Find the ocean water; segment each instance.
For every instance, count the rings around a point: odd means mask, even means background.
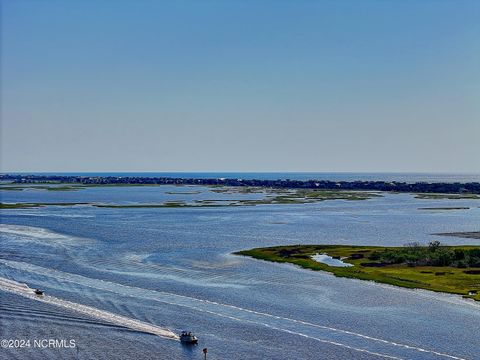
[[[457,296],[402,288],[351,279],[337,278],[327,273],[307,271],[287,264],[274,264],[234,255],[234,251],[255,247],[288,244],[334,244],[401,245],[413,241],[426,242],[437,239],[447,244],[480,244],[480,240],[436,236],[432,233],[480,230],[480,200],[438,200],[416,199],[410,194],[386,194],[366,201],[329,201],[307,204],[198,208],[97,208],[89,206],[52,207],[1,210],[0,231],[0,339],[75,339],[75,348],[0,348],[0,359],[203,359],[202,348],[207,347],[209,359],[479,359],[480,304]],[[154,203],[171,200],[259,198],[259,194],[212,193],[208,187],[137,187],[98,187],[75,191],[0,191],[1,202],[49,202]],[[198,346],[182,346],[175,336],[182,330],[191,330],[201,339]],[[420,207],[468,207],[467,210],[425,211]],[[31,294],[31,288],[45,289],[46,296],[41,299]]]

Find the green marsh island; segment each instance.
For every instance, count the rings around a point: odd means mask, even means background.
[[[417,288],[446,293],[458,294],[464,297],[480,301],[480,246],[443,246],[437,240],[426,246],[413,243],[400,247],[359,246],[341,245],[300,245],[257,248],[236,252],[235,254],[273,262],[294,264],[306,269],[332,272],[335,276],[367,280],[408,288]]]

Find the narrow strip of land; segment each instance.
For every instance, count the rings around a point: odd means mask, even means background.
[[[381,196],[377,193],[364,191],[344,191],[293,189],[265,189],[245,187],[246,188],[214,187],[209,190],[216,193],[221,191],[225,194],[230,194],[259,193],[263,197],[259,199],[244,199],[232,197],[231,199],[192,199],[191,201],[175,200],[170,200],[159,203],[142,203],[134,204],[86,202],[64,202],[66,203],[56,202],[18,203],[0,203],[0,209],[11,209],[34,208],[49,206],[63,206],[86,205],[99,208],[185,208],[243,206],[269,205],[272,204],[300,204],[313,203],[328,200],[351,200],[349,201],[364,200]]]
[[[468,210],[471,208],[467,207],[420,207],[422,208],[418,208],[418,210],[435,211],[440,211],[457,210]]]
[[[313,179],[304,181],[300,180],[285,179],[269,180],[263,179],[189,178],[155,177],[120,176],[74,176],[52,175],[35,175],[1,174],[0,182],[11,182],[11,187],[20,184],[70,184],[111,185],[115,184],[126,185],[216,185],[244,187],[249,186],[260,187],[317,189],[332,190],[364,190],[402,192],[418,193],[417,197],[426,198],[431,198],[429,194],[433,193],[442,194],[447,194],[449,198],[480,198],[475,194],[480,194],[480,182],[460,183],[433,183],[421,182],[411,183],[395,181],[340,181],[318,180]]]
[[[475,231],[471,232],[460,232],[440,233],[436,233],[431,235],[447,236],[450,236],[464,238],[476,239],[480,239],[480,231]]]

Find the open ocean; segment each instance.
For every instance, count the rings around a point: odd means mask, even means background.
[[[0,348],[0,359],[203,359],[202,348],[208,347],[208,360],[219,359],[480,359],[480,304],[454,295],[407,289],[351,279],[337,278],[328,273],[307,271],[291,265],[270,263],[233,255],[234,251],[256,247],[289,244],[324,244],[401,245],[414,241],[425,243],[436,239],[446,244],[480,244],[480,240],[436,236],[431,234],[445,232],[480,231],[480,200],[415,199],[412,194],[386,194],[364,201],[337,200],[306,204],[197,208],[98,208],[84,205],[0,210],[0,339],[74,339],[76,346],[69,348]],[[1,202],[90,202],[124,204],[155,203],[169,200],[258,199],[259,194],[214,193],[207,187],[148,186],[130,187],[90,187],[76,191],[48,191],[42,190],[0,191]],[[480,181],[480,175],[423,174],[284,173],[81,173],[85,175],[106,175],[298,179],[467,182]],[[200,339],[199,346],[182,346],[174,335],[185,329],[193,331]],[[468,209],[444,211],[418,210],[427,207],[463,207]],[[41,300],[31,294],[30,288],[45,289],[46,297]]]

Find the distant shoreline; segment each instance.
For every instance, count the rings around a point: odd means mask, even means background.
[[[34,175],[4,174],[0,176],[0,181],[16,184],[62,184],[66,183],[73,184],[98,185],[217,185],[226,186],[284,188],[301,189],[340,190],[360,190],[433,194],[480,194],[480,182],[459,183],[455,182],[451,183],[447,182],[438,183],[422,182],[409,183],[396,181],[341,181],[319,180],[294,180],[286,179],[278,180],[227,178],[197,178],[163,177],[117,176],[78,176],[56,175]]]

